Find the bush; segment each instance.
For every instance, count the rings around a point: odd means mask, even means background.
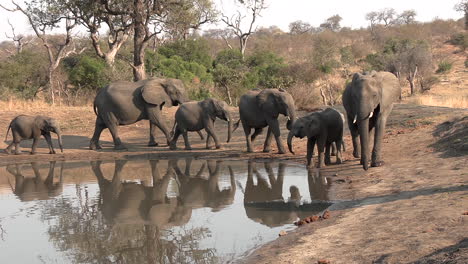
[[[68,73],[70,82],[74,85],[78,87],[83,88],[87,90],[97,90],[105,86],[110,81],[106,74],[107,67],[104,61],[101,59],[85,55],[81,56],[68,58],[64,61],[64,67]]]
[[[201,101],[207,98],[209,98],[213,97],[213,95],[210,91],[210,90],[204,87],[200,87],[198,88],[189,88],[188,90],[189,98],[192,100]]]
[[[447,61],[443,61],[438,64],[438,70],[437,68],[436,73],[440,73],[438,74],[444,73],[448,73],[452,68],[453,64]]]
[[[452,35],[449,41],[452,45],[459,46],[462,50],[466,50],[464,49],[468,48],[468,33],[460,33]]]

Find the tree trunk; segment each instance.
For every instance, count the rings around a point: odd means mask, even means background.
[[[226,90],[226,92],[228,97],[229,105],[232,105],[232,99],[230,91],[227,85],[224,85],[224,86]]]
[[[134,48],[133,69],[134,81],[138,81],[141,80],[146,79],[146,75],[144,62],[145,48],[146,44],[145,39],[146,33],[143,15],[145,13],[144,8],[145,8],[142,0],[134,0],[134,12],[133,16],[134,22]]]
[[[51,100],[52,105],[55,105],[55,91],[53,81],[53,76],[54,70],[51,65],[50,67],[49,65],[48,74],[48,81],[49,89]]]
[[[328,102],[324,91],[323,90],[322,85],[320,88],[320,92],[323,102],[324,105],[328,105]]]

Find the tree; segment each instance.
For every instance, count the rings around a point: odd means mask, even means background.
[[[416,22],[415,18],[417,14],[415,10],[406,10],[399,14],[395,20],[395,23],[399,24],[403,24],[407,25],[412,24]]]
[[[72,54],[77,53],[75,44],[72,37],[72,31],[77,24],[77,22],[73,15],[63,6],[60,4],[60,0],[33,0],[27,3],[25,9],[12,0],[13,8],[7,8],[1,5],[0,6],[7,11],[14,12],[18,11],[24,14],[28,19],[29,23],[36,35],[42,42],[47,52],[49,63],[47,78],[51,102],[53,106],[55,103],[55,94],[57,86],[57,82],[54,75],[62,60]],[[63,21],[65,24],[65,34],[63,37],[59,36],[60,40],[47,33],[49,31],[59,26]],[[82,53],[83,49],[78,53]]]
[[[307,33],[311,31],[312,27],[310,24],[301,20],[296,20],[298,21],[291,22],[289,25],[289,31],[291,34],[295,34],[295,35]]]
[[[84,26],[89,32],[93,47],[98,57],[103,58],[108,66],[113,67],[116,55],[122,46],[127,40],[132,29],[130,16],[124,13],[114,14],[107,12],[103,4],[98,1],[92,0],[60,0],[62,5],[66,7],[74,16],[80,24]],[[107,29],[107,34],[106,38],[107,46],[107,51],[103,50],[99,31],[103,26],[104,24]]]
[[[16,34],[15,29],[15,27],[11,24],[9,20],[8,19],[8,24],[10,25],[12,33],[12,35],[8,35],[6,32],[5,35],[6,37],[12,40],[15,45],[16,49],[16,54],[18,54],[22,52],[24,47],[25,46],[30,43],[30,40],[25,39],[25,36],[21,34]]]
[[[239,49],[244,60],[245,56],[245,52],[249,38],[256,30],[254,27],[255,22],[260,15],[262,11],[266,8],[265,0],[238,0],[240,3],[249,13],[250,22],[246,23],[248,24],[246,28],[243,28],[243,21],[246,21],[247,15],[243,14],[239,11],[234,15],[230,17],[223,14],[222,19],[221,19],[232,32],[238,39],[239,43]]]
[[[464,13],[465,25],[465,30],[468,30],[468,0],[461,0],[460,2],[455,5],[454,9],[457,11],[462,12]]]
[[[321,28],[330,30],[336,32],[340,30],[341,28],[340,21],[341,23],[342,17],[337,14],[326,19],[324,23],[320,24],[320,26]]]
[[[386,8],[384,9],[383,9],[378,12],[377,13],[377,17],[379,21],[384,23],[385,27],[387,27],[395,22],[394,21],[394,20],[396,13],[395,9],[391,8]]]

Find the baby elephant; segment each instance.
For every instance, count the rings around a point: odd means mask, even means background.
[[[26,139],[33,139],[31,154],[35,154],[38,142],[41,135],[45,138],[48,144],[49,150],[49,154],[55,154],[55,151],[53,147],[50,132],[56,133],[58,137],[58,143],[62,153],[63,151],[61,135],[61,132],[57,123],[54,119],[49,117],[43,116],[34,116],[20,115],[13,119],[10,124],[8,128],[6,136],[5,141],[7,140],[10,129],[12,130],[13,140],[4,151],[10,155],[13,145],[15,145],[15,154],[20,154],[20,148],[19,144],[21,140]]]
[[[232,128],[232,121],[228,109],[228,105],[224,102],[213,98],[209,98],[199,102],[195,101],[183,103],[175,113],[175,130],[174,135],[170,143],[170,149],[173,150],[177,148],[176,145],[178,137],[182,134],[184,138],[186,150],[192,150],[188,138],[187,131],[198,131],[205,129],[207,133],[206,148],[210,149],[210,136],[214,139],[216,148],[219,149],[221,146],[215,133],[214,126],[214,121],[218,118],[228,121],[228,137],[227,142],[229,142],[231,138]]]
[[[296,120],[293,124],[288,136],[288,145],[290,152],[294,154],[292,147],[292,138],[295,137],[304,138],[306,135],[308,139],[307,144],[307,166],[312,167],[312,159],[314,147],[317,140],[318,152],[318,157],[319,161],[317,165],[318,168],[330,163],[330,148],[332,143],[336,143],[336,164],[342,164],[341,154],[343,139],[343,121],[341,113],[332,108],[328,108],[320,112],[314,112]],[[326,146],[325,159],[323,154]]]

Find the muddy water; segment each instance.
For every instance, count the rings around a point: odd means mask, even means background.
[[[8,166],[0,168],[0,258],[2,263],[215,263],[228,262],[246,255],[254,248],[276,238],[281,230],[289,230],[294,228],[293,222],[297,219],[321,212],[329,206],[327,191],[330,182],[313,171],[308,172],[303,166],[276,162],[223,161],[182,159],[178,160],[123,160],[111,161],[34,163]]]

